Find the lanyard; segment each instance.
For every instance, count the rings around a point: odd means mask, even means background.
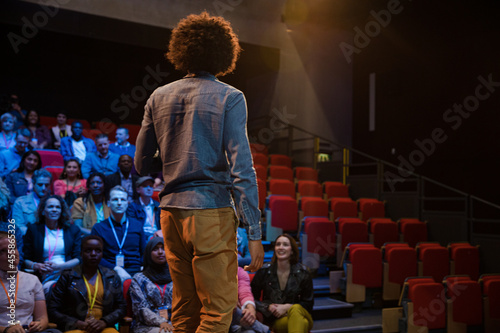
[[[103,211],[104,203],[101,203],[101,205],[99,209],[95,209],[96,211],[96,216],[98,221],[99,221],[101,217],[104,221],[104,215]]]
[[[165,292],[167,285],[167,284],[164,285],[163,290],[163,292],[159,285],[155,283],[155,284],[157,287],[159,291],[161,296],[162,304],[163,304]]]
[[[17,300],[17,294],[19,287],[19,274],[18,272],[16,279],[16,287],[14,303],[14,307],[15,307]],[[10,300],[9,294],[5,285],[2,280],[3,279],[0,279],[0,283],[1,283],[3,287],[7,297],[8,300],[9,298],[9,306],[11,298]]]
[[[128,231],[129,223],[128,217],[126,223],[126,227],[124,235],[120,244],[118,237],[116,233],[115,229],[110,217],[108,221],[109,221],[111,227],[116,241],[119,248],[119,252],[120,254],[122,253],[122,249],[124,245],[127,235]]]
[[[90,302],[89,306],[90,308],[90,312],[93,309],[97,295],[99,286],[100,274],[98,270],[97,275],[95,286],[94,296],[92,298],[91,296],[90,287],[88,282],[84,275],[82,274],[85,282]]]
[[[45,227],[46,233],[46,238],[48,245],[48,260],[49,262],[52,258],[56,250],[60,229],[58,227],[57,230],[56,239],[54,247],[51,253],[50,245],[49,230],[46,225]]]
[[[33,195],[33,200],[36,207],[37,209],[38,207],[38,203]]]
[[[11,135],[11,139],[7,140],[7,138],[4,132],[2,132],[6,148],[7,149],[9,149],[10,145],[9,142],[12,138],[12,137]]]

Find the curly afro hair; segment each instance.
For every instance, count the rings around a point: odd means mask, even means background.
[[[222,76],[231,73],[235,68],[236,62],[241,51],[237,36],[233,31],[229,22],[222,17],[210,16],[206,11],[198,15],[191,15],[181,20],[173,31],[169,45],[169,50],[166,54],[167,59],[174,65],[176,69],[184,72],[193,73],[204,71],[208,72],[216,76]]]

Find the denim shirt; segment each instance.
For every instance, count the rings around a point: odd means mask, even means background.
[[[235,205],[241,222],[248,228],[249,240],[261,240],[260,216],[257,185],[246,129],[247,115],[246,101],[242,92],[227,84],[221,82],[208,72],[196,75],[189,75],[179,80],[156,89],[150,97],[145,107],[144,119],[136,143],[135,167],[141,175],[145,175],[151,171],[153,156],[158,148],[162,164],[165,186],[160,195],[162,208],[169,207],[185,209],[205,209],[229,207]]]

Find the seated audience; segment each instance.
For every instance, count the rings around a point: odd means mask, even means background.
[[[274,252],[271,263],[264,264],[262,268],[258,270],[251,283],[252,292],[256,301],[258,311],[263,313],[265,323],[271,327],[273,331],[277,333],[284,332],[302,332],[306,333],[310,331],[313,325],[311,313],[314,304],[312,278],[307,268],[298,262],[299,256],[298,246],[293,238],[286,233],[277,237],[274,247]],[[262,301],[258,301],[261,297],[262,293]]]
[[[237,233],[237,240],[238,260],[238,264],[241,268],[242,267],[249,265],[251,262],[251,257],[248,245],[248,238],[247,233],[245,228],[239,227],[238,226]]]
[[[101,236],[104,241],[104,249],[103,258],[101,264],[106,267],[113,269],[118,273],[123,281],[129,278],[141,270],[143,253],[146,243],[146,239],[141,222],[133,218],[126,215],[128,204],[127,192],[120,186],[116,186],[110,190],[110,197],[108,203],[111,213],[109,218],[94,225],[90,234]]]
[[[33,192],[24,196],[22,196],[16,199],[12,208],[12,217],[15,221],[17,231],[23,235],[26,233],[28,225],[37,221],[37,210],[42,197],[50,193],[50,185],[52,177],[51,173],[44,169],[36,170],[33,176]]]
[[[102,173],[93,173],[88,177],[86,185],[88,189],[87,194],[83,197],[77,198],[74,202],[71,211],[71,216],[74,222],[74,224],[81,228],[82,232],[85,234],[90,234],[90,231],[95,224],[106,219],[110,216],[110,210],[105,199],[105,186],[104,182],[105,178]]]
[[[14,131],[15,119],[10,113],[4,113],[0,118],[1,123],[0,142],[0,150],[8,149],[15,146],[16,142],[15,138],[17,133]]]
[[[133,164],[133,160],[130,156],[126,155],[121,155],[118,160],[118,171],[110,175],[106,176],[107,194],[110,189],[117,185],[121,185],[127,191],[130,202],[138,197],[136,190],[136,183],[139,176],[131,173]]]
[[[7,290],[7,286],[15,284],[15,291],[14,295],[4,292],[0,292],[0,331],[6,333],[42,332],[51,333],[60,333],[60,331],[55,329],[48,329],[48,319],[45,298],[41,283],[36,276],[20,271],[16,273],[9,273],[18,265],[19,259],[19,254],[15,246],[16,242],[10,233],[0,232],[0,280],[4,288]],[[13,307],[15,316],[11,316]],[[11,259],[11,254],[16,257]]]
[[[137,193],[139,194],[139,198],[130,203],[127,212],[127,216],[134,218],[142,222],[143,226],[143,229],[147,239],[148,239],[154,236],[158,236],[163,237],[161,230],[160,219],[161,210],[158,202],[152,199],[154,181],[152,177],[146,176],[138,179],[136,183],[137,189]]]
[[[80,167],[80,164],[76,158],[71,158],[66,161],[62,174],[60,175],[60,179],[56,180],[53,185],[54,193],[55,194],[63,197],[70,208],[73,204],[74,200],[75,200],[79,197],[84,197],[87,192],[86,183],[87,183],[85,179],[83,179]]]
[[[7,222],[7,218],[10,212],[10,201],[9,203],[10,196],[10,192],[3,180],[0,177],[0,221]]]
[[[256,320],[256,308],[250,284],[250,279],[247,272],[242,268],[238,266],[238,300],[237,307],[234,309],[230,332],[265,333],[270,332],[269,327]]]
[[[91,234],[83,239],[81,245],[81,253],[82,263],[71,270],[64,271],[52,290],[47,303],[51,321],[57,324],[58,328],[67,332],[78,333],[118,333],[114,327],[118,321],[122,319],[126,313],[126,303],[123,297],[122,284],[119,278],[115,272],[100,265],[103,254],[104,243],[100,237]]]
[[[114,173],[118,171],[118,165],[119,155],[109,152],[109,140],[107,134],[102,133],[97,135],[95,141],[97,149],[97,152],[88,153],[82,165],[82,173],[84,178],[88,178],[89,174],[93,172],[101,172],[106,176]]]
[[[30,110],[25,118],[24,123],[24,127],[28,129],[31,133],[30,146],[34,149],[41,149],[52,148],[52,137],[49,129],[45,126],[40,124],[38,112],[34,110]]]
[[[0,177],[4,178],[10,173],[18,168],[20,164],[23,155],[28,151],[27,146],[28,148],[30,138],[30,134],[29,130],[25,129],[21,129],[17,131],[16,138],[16,142],[15,146],[9,148],[4,150],[0,151]]]
[[[38,220],[35,224],[30,224],[24,237],[24,259],[25,267],[33,270],[39,277],[42,282],[46,295],[51,285],[59,278],[60,274],[63,270],[72,268],[80,263],[80,256],[81,234],[80,229],[71,222],[68,208],[61,196],[53,195],[42,197],[38,209]]]
[[[15,124],[15,128],[16,130],[23,126],[27,111],[20,106],[19,99],[17,95],[13,94],[10,97],[10,102],[9,113],[14,116],[16,120]]]
[[[51,130],[53,145],[54,149],[59,149],[60,147],[62,137],[63,138],[72,136],[71,126],[67,124],[67,116],[65,112],[59,112],[56,117],[57,121],[57,125],[52,127]]]
[[[170,320],[172,301],[172,292],[173,286],[164,250],[163,238],[159,237],[155,237],[148,242],[145,249],[143,263],[144,267],[143,271],[134,275],[129,290],[134,318],[132,326],[132,332],[137,333],[159,333],[163,331],[168,332],[173,332],[173,327]]]
[[[116,142],[110,145],[109,148],[110,151],[120,156],[123,155],[127,155],[134,159],[136,147],[128,142],[129,136],[129,129],[121,127],[116,130],[115,139],[116,137]]]
[[[15,199],[21,196],[27,195],[33,191],[33,176],[35,171],[41,169],[42,164],[40,156],[38,152],[34,151],[29,151],[24,154],[16,171],[11,173],[5,177],[5,182],[11,194],[11,202],[14,202]]]
[[[71,158],[75,158],[82,164],[88,154],[96,151],[96,147],[94,143],[91,139],[87,138],[82,135],[83,131],[83,127],[82,123],[78,121],[74,121],[71,126],[72,135],[61,139],[60,150],[62,156],[65,161],[69,160]]]

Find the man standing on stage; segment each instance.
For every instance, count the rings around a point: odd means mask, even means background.
[[[216,77],[232,72],[241,49],[229,23],[221,17],[213,17],[206,13],[191,15],[181,21],[173,31],[167,56],[177,69],[189,73],[184,78],[161,87],[154,91],[147,103],[141,129],[136,142],[135,166],[141,175],[145,175],[151,171],[153,157],[158,148],[163,165],[164,188],[161,193],[161,226],[165,241],[167,257],[174,285],[172,322],[176,332],[227,332],[232,318],[232,313],[237,301],[237,270],[236,231],[238,220],[233,212],[235,205],[240,221],[248,228],[249,245],[252,261],[246,269],[254,272],[262,266],[264,253],[261,242],[260,213],[258,209],[258,191],[246,129],[247,112],[246,103],[243,93],[231,86],[219,81]]]

